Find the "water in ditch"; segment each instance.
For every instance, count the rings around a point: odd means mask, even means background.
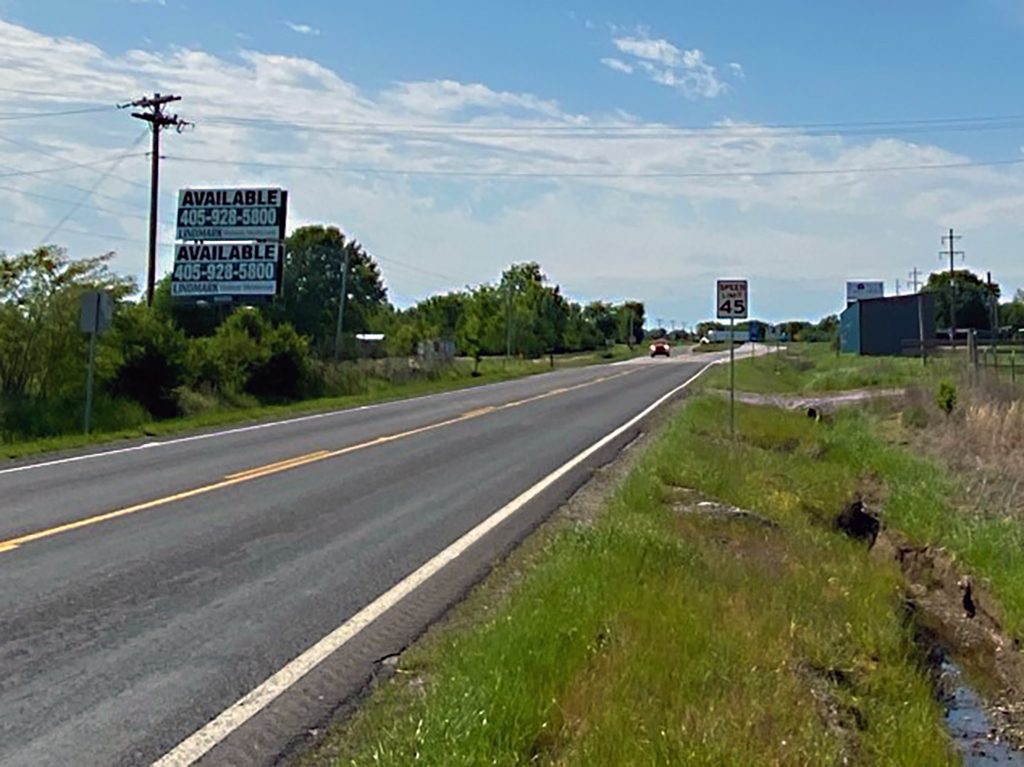
[[[1024,767],[1024,753],[1013,748],[999,737],[998,730],[977,693],[968,685],[957,667],[946,661],[942,663],[942,676],[946,709],[946,726],[962,758],[964,767],[988,767],[992,765],[1004,765],[1012,767]]]

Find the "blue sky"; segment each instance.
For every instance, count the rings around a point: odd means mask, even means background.
[[[951,226],[964,230],[969,267],[993,272],[1008,294],[1024,285],[1024,165],[960,167],[1023,158],[1024,100],[1017,79],[1024,66],[1024,2],[1017,0],[958,2],[601,2],[585,3],[380,0],[374,3],[90,0],[0,0],[0,49],[6,75],[0,99],[0,173],[11,173],[87,158],[99,164],[61,174],[0,178],[6,215],[1,246],[10,253],[31,246],[73,210],[51,239],[81,254],[115,248],[120,270],[141,275],[145,219],[145,147],[138,122],[106,106],[153,91],[182,93],[178,111],[198,124],[194,132],[166,137],[162,220],[173,217],[174,190],[186,184],[278,183],[291,189],[292,223],[335,222],[354,233],[380,258],[393,300],[402,305],[430,293],[494,278],[512,260],[536,259],[575,298],[643,298],[653,316],[693,323],[709,314],[714,276],[748,276],[754,310],[769,319],[815,316],[840,308],[846,279],[905,279],[910,268],[936,269],[940,235]],[[6,116],[70,109],[95,104],[95,114],[1,121]],[[170,229],[164,226],[162,268],[169,268]]]

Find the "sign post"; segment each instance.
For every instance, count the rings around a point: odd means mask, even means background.
[[[87,435],[90,431],[91,426],[94,392],[95,362],[96,343],[97,335],[109,329],[112,320],[113,302],[110,294],[103,292],[88,292],[82,295],[81,302],[80,325],[81,332],[89,334],[88,360],[85,411],[84,418],[84,430]]]
[[[717,319],[730,319],[730,431],[733,438],[735,437],[735,339],[734,331],[735,319],[746,319],[748,315],[748,285],[746,280],[718,280],[717,285]]]

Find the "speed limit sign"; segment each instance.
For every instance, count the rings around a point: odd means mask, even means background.
[[[717,319],[746,319],[748,315],[748,284],[746,280],[718,280],[717,285]]]

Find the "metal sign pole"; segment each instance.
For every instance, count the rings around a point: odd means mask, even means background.
[[[730,425],[731,437],[735,439],[735,343],[734,334],[735,318],[731,316],[730,321]]]
[[[100,294],[97,293],[95,297],[96,304],[95,315],[89,335],[88,365],[87,374],[86,397],[84,420],[84,434],[90,434],[94,393],[95,359],[97,332],[97,326],[99,318],[99,312]]]

